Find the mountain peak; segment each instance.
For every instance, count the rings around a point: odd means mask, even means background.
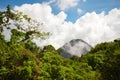
[[[85,54],[89,51],[91,51],[89,50],[93,47],[92,46],[88,44],[88,43],[81,39],[74,39],[65,44],[60,48],[59,47],[60,55],[67,58],[74,56],[82,57],[80,56],[84,54]]]

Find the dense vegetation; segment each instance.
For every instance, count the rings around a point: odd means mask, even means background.
[[[23,29],[19,23],[15,26],[18,28],[14,29],[10,28],[9,25],[10,25],[9,20],[13,20],[16,21],[21,22],[21,20],[20,16],[24,16],[22,17],[29,22],[30,22],[31,19],[27,17],[27,16],[20,13],[16,13],[13,11],[11,11],[9,5],[6,12],[5,10],[4,12],[0,11],[0,80],[65,80],[114,80],[120,80],[120,67],[119,69],[120,63],[120,40],[115,40],[114,42],[110,42],[102,43],[97,45],[88,53],[79,58],[79,57],[74,56],[71,58],[64,58],[60,56],[58,51],[54,49],[55,48],[50,45],[46,46],[43,48],[38,47],[32,40],[33,36],[30,35],[33,35],[39,37],[41,37],[45,35],[44,33],[39,33],[35,28],[33,29]],[[5,41],[5,37],[2,33],[4,30],[4,28],[9,29],[11,32],[11,37],[9,41]]]
[[[101,79],[99,80],[119,80],[120,78],[120,73],[119,75],[120,71],[120,66],[119,68],[120,64],[120,40],[116,40],[113,42],[107,42],[96,45],[95,48],[94,48],[88,53],[80,58],[82,61],[83,62],[87,62],[89,66],[91,66],[93,70],[97,72],[98,74],[99,72],[99,76],[97,76]]]

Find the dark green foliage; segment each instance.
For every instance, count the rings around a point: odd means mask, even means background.
[[[25,44],[21,43],[23,44],[19,43],[10,43],[6,42],[3,38],[3,36],[0,36],[0,80],[26,80],[36,79],[38,74],[40,74],[40,60],[36,57],[36,53],[32,52],[30,49],[25,47]]]
[[[84,59],[86,60],[83,62],[87,62],[91,67],[92,65],[93,70],[98,71],[99,74],[100,72],[100,77],[99,75],[100,80],[119,80],[120,78],[120,73],[119,75],[120,71],[120,67],[119,69],[120,63],[120,40],[115,40],[114,42],[110,42],[99,44],[94,48],[87,54],[83,56],[82,56],[81,60],[85,60]]]
[[[1,34],[3,31],[0,32],[0,80],[36,80],[41,71],[40,68],[40,60],[41,59],[37,58],[37,54],[39,54],[39,50],[36,44],[31,41],[32,40],[27,40],[26,42],[22,41],[22,40],[26,38],[25,35],[30,31],[23,31],[16,29],[11,29],[11,38],[9,42],[7,42],[2,34]],[[7,20],[11,19],[14,20],[14,17],[18,16],[12,12],[9,5],[7,7],[7,11],[3,12],[0,12],[0,14],[4,14],[0,19],[1,20],[0,25],[1,29],[2,29],[8,25],[7,23],[9,23],[9,20],[8,22],[3,22],[3,17],[7,17],[9,19]]]

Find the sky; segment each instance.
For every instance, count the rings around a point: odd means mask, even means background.
[[[90,12],[95,11],[97,13],[101,13],[99,12],[106,11],[104,12],[109,13],[107,12],[114,8],[120,8],[120,0],[0,0],[0,9],[4,10],[9,3],[12,7],[13,9],[15,5],[16,6],[20,6],[24,4],[28,4],[41,3],[39,4],[43,3],[48,2],[51,7],[52,7],[52,11],[54,14],[58,14],[61,10],[65,11],[67,15],[68,16],[66,20],[69,21],[75,22],[78,17],[79,19],[79,17],[84,15],[86,12]]]
[[[120,38],[120,0],[0,0],[0,10],[5,10],[5,9],[8,4],[11,5],[12,9],[20,11],[39,22],[43,23],[42,31],[48,32],[52,33],[51,34],[48,39],[47,39],[43,41],[35,40],[40,46],[51,44],[57,49],[63,45],[67,42],[73,39],[80,38],[78,39],[82,39],[89,43],[90,45],[94,46],[99,43],[107,41],[111,41],[115,39]]]

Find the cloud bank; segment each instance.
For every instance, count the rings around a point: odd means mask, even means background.
[[[52,13],[52,9],[50,5],[46,4],[41,4],[38,3],[34,4],[24,4],[21,6],[16,6],[15,5],[14,10],[18,10],[24,12],[22,13],[26,14],[32,18],[42,23],[43,23],[42,31],[50,32],[50,36],[45,40],[35,40],[38,45],[42,46],[51,44],[57,49],[63,45],[67,42],[73,39],[82,39],[93,46],[99,43],[107,41],[111,41],[117,38],[120,38],[120,9],[114,8],[116,9],[112,9],[108,14],[106,14],[103,12],[102,12],[99,14],[98,14],[95,12],[87,13],[83,16],[77,19],[75,23],[74,23],[70,21],[66,21],[67,17],[67,14],[63,11],[60,12],[56,15]],[[60,9],[63,9],[67,8],[66,6],[62,8]],[[75,5],[78,3],[74,2],[76,3],[71,5]],[[70,1],[68,0],[62,0],[65,1]]]

